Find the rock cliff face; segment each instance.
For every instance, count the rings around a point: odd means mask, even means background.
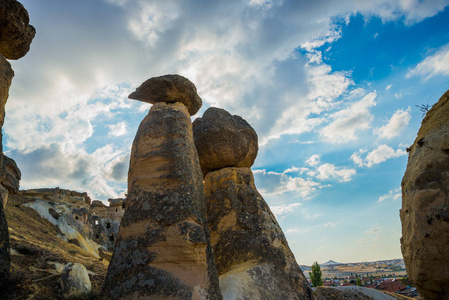
[[[140,125],[133,144],[128,175],[128,201],[119,232],[114,253],[110,264],[103,289],[104,299],[222,299],[219,291],[218,278],[213,260],[205,218],[203,183],[197,152],[194,144],[190,114],[186,106],[182,102],[168,103],[163,96],[152,107]]]
[[[220,288],[224,299],[315,299],[307,281],[299,267],[275,218],[264,200],[255,187],[251,167],[257,155],[257,135],[250,125],[239,116],[233,116],[221,109],[209,108],[202,117],[195,120],[193,124],[194,136],[200,159],[201,167],[205,176],[204,180],[206,211],[211,241],[220,282]]]
[[[65,241],[76,245],[93,256],[99,258],[111,256],[121,219],[124,213],[124,199],[109,199],[110,206],[105,206],[101,201],[95,200],[91,202],[90,197],[85,193],[56,188],[48,188],[46,189],[39,189],[19,191],[16,196],[24,202],[24,206],[29,207],[37,211],[40,215],[51,223],[57,226],[59,233],[59,237]]]
[[[10,270],[9,236],[6,218],[4,212],[3,205],[6,205],[8,194],[17,190],[20,177],[20,170],[17,177],[19,179],[12,184],[17,186],[17,189],[10,185],[5,187],[3,182],[8,182],[9,173],[8,173],[10,165],[4,166],[2,139],[2,130],[5,114],[5,107],[9,92],[9,89],[14,73],[9,63],[5,58],[10,59],[18,59],[24,56],[29,50],[30,44],[35,34],[35,29],[29,23],[29,18],[28,13],[24,7],[20,3],[15,0],[2,0],[0,3],[0,152],[2,156],[0,160],[0,166],[1,174],[0,195],[2,203],[0,211],[0,277],[4,279],[8,279]],[[14,176],[9,178],[14,181]],[[2,280],[2,284],[8,280]],[[6,175],[3,171],[7,171]]]
[[[288,245],[284,235],[269,207],[256,189],[252,173],[249,168],[225,168],[207,174],[205,180],[205,187],[206,209],[211,238],[211,244],[214,252],[216,265],[220,278],[220,286],[224,299],[313,299],[313,294]]]
[[[447,91],[429,111],[423,120],[416,139],[411,147],[406,171],[402,181],[402,208],[400,213],[402,228],[401,248],[409,277],[419,290],[419,294],[425,299],[447,299],[449,292],[449,91]]]

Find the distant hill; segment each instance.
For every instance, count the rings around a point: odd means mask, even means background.
[[[339,265],[343,263],[336,262],[332,260],[330,260],[324,263],[320,264],[320,266],[326,266],[335,265]]]

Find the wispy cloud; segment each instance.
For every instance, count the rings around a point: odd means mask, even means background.
[[[374,132],[381,138],[389,139],[393,138],[397,136],[406,128],[410,121],[411,117],[411,108],[409,107],[405,110],[397,110],[393,115],[387,124],[381,127],[375,129]]]
[[[285,215],[293,212],[297,210],[297,208],[301,206],[303,204],[299,203],[293,203],[291,204],[274,206],[270,206],[270,208],[273,214],[277,217],[281,217]]]
[[[449,76],[449,44],[442,47],[437,51],[431,55],[427,57],[413,69],[406,74],[406,79],[414,76],[420,76],[426,79],[430,79],[434,76],[439,75]]]
[[[396,188],[398,189],[391,190],[386,194],[379,197],[378,201],[376,202],[378,203],[382,202],[386,200],[396,200],[401,198],[402,196],[401,192],[401,188]]]
[[[330,118],[334,120],[328,125],[322,129],[320,133],[324,140],[338,144],[346,143],[357,139],[356,133],[370,128],[373,117],[370,111],[371,107],[375,106],[376,93],[373,92],[368,94],[359,101],[354,103],[349,107],[332,114]]]

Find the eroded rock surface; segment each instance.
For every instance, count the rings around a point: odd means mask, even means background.
[[[60,280],[61,284],[62,292],[65,299],[76,297],[80,297],[89,293],[91,289],[91,282],[89,278],[87,270],[85,266],[79,263],[68,263],[63,269]]]
[[[220,281],[220,288],[224,299],[315,299],[307,281],[299,267],[288,245],[284,235],[269,207],[257,190],[254,184],[253,174],[249,168],[226,168],[206,174],[204,181],[207,217],[210,233],[210,237]]]
[[[0,205],[0,279],[1,277],[0,284],[0,288],[3,289],[3,284],[5,284],[6,280],[9,276],[11,264],[10,253],[10,244],[8,228],[6,217],[3,205]],[[0,193],[1,196],[3,197],[3,193]],[[0,189],[4,189],[1,185]],[[2,200],[3,203],[3,198]]]
[[[217,275],[209,242],[207,227],[205,223],[203,182],[197,154],[194,143],[190,115],[185,105],[179,102],[171,104],[156,102],[140,125],[133,144],[128,177],[128,197],[125,214],[122,220],[115,248],[103,289],[105,299],[221,299]]]
[[[402,228],[401,248],[407,270],[408,276],[418,289],[420,295],[425,299],[447,299],[449,292],[449,90],[440,99],[428,112],[423,121],[417,137],[411,147],[406,171],[402,183],[402,208],[400,213]]]
[[[14,160],[10,158],[3,154],[1,154],[3,162],[2,165],[0,183],[10,192],[8,193],[12,195],[17,193],[19,189],[20,185],[21,176],[21,172]]]
[[[184,77],[179,75],[165,75],[163,76],[150,78],[146,81],[132,93],[129,96],[130,99],[138,100],[150,103],[165,102],[169,103],[182,102],[188,109],[190,115],[195,115],[202,105],[202,99],[198,96],[196,87],[191,81]]]
[[[3,57],[0,52],[0,149],[1,153],[3,152],[2,143],[1,141],[2,137],[2,131],[1,129],[3,126],[5,114],[5,107],[9,94],[9,90],[14,73],[9,62]]]
[[[24,56],[29,51],[30,45],[36,33],[35,28],[29,24],[29,17],[28,13],[21,3],[15,0],[2,0],[0,3],[0,54],[1,54],[8,59],[18,59]]]
[[[228,167],[251,167],[255,160],[258,150],[258,138],[254,129],[242,118],[236,115],[232,115],[228,112],[219,108],[212,107],[207,109],[201,118],[197,118],[193,123],[193,127],[195,142],[200,159],[201,168],[204,176],[210,171],[217,170]]]

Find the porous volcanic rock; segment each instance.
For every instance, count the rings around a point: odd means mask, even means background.
[[[193,125],[195,144],[197,148],[200,159],[201,168],[204,176],[210,171],[217,170],[228,167],[251,167],[255,160],[258,150],[258,138],[254,129],[242,118],[236,115],[232,115],[223,109],[212,107],[205,111],[202,117],[194,120]]]
[[[179,102],[171,104],[158,102],[153,105],[149,113],[140,124],[132,148],[128,178],[128,195],[125,214],[122,220],[117,239],[114,252],[103,287],[104,299],[221,299],[217,274],[209,241],[209,235],[205,219],[203,181],[193,137],[190,116],[185,105]]]
[[[420,295],[425,299],[447,299],[449,292],[449,90],[440,99],[428,112],[423,120],[417,136],[413,144],[408,150],[410,151],[408,161],[407,168],[402,181],[402,207],[400,213],[402,228],[401,248],[407,271],[408,276],[418,289]]]
[[[27,11],[22,4],[15,0],[2,0],[0,3],[0,54],[1,54],[8,59],[18,59],[24,56],[29,51],[30,45],[36,33],[35,28],[29,24],[29,16]]]
[[[90,292],[91,288],[91,282],[89,278],[87,270],[85,266],[79,263],[69,263],[64,266],[60,279],[62,291],[65,299],[73,297],[85,296]]]
[[[0,288],[3,288],[3,284],[8,281],[5,279],[9,278],[11,264],[10,251],[10,244],[8,227],[3,205],[0,205],[0,279],[1,277],[0,284]],[[4,196],[2,192],[0,195]],[[2,201],[3,203],[3,198]]]
[[[207,219],[210,232],[210,237],[220,281],[220,288],[224,299],[316,299],[307,281],[299,267],[288,245],[285,237],[275,218],[267,204],[256,189],[252,172],[249,168],[226,168],[206,174],[204,181]]]
[[[5,114],[5,107],[9,94],[9,90],[14,73],[9,62],[0,54],[0,152],[3,153],[2,142],[2,131],[1,129],[3,126]]]
[[[202,99],[198,96],[196,87],[191,81],[184,77],[176,74],[174,75],[166,75],[158,77],[154,77],[147,80],[138,87],[135,92],[131,93],[128,97],[132,99],[150,103],[164,102],[171,103],[180,102],[187,106],[190,115],[195,115],[202,105]]]
[[[0,183],[9,191],[9,194],[13,195],[17,193],[19,189],[20,185],[21,176],[21,172],[14,160],[10,158],[3,154],[1,156],[3,161],[1,171]]]

